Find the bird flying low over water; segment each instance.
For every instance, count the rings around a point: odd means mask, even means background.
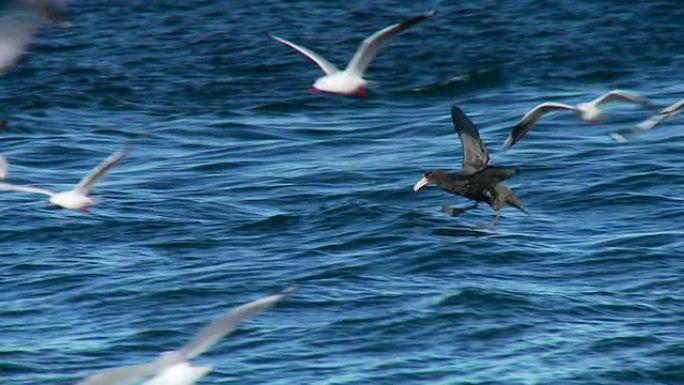
[[[661,122],[671,119],[683,110],[684,110],[684,99],[682,99],[661,110],[655,115],[645,120],[633,127],[617,131],[609,134],[616,142],[625,142],[628,136],[634,135],[639,132],[648,131]]]
[[[462,170],[453,172],[437,169],[427,171],[421,179],[412,187],[415,193],[430,183],[435,183],[444,190],[467,198],[476,201],[473,205],[463,208],[456,208],[444,206],[443,210],[453,216],[459,215],[463,212],[477,207],[479,202],[486,202],[495,210],[496,216],[491,225],[498,223],[501,208],[509,204],[526,213],[524,206],[514,192],[500,182],[516,175],[517,170],[513,167],[490,166],[490,158],[485,145],[480,138],[477,128],[457,106],[453,106],[451,113],[454,127],[461,140],[462,148]]]
[[[18,61],[26,50],[37,30],[43,25],[52,22],[56,22],[60,20],[59,11],[62,2],[54,0],[10,0],[6,1],[0,1],[0,74],[4,73]]]
[[[613,90],[587,103],[581,103],[574,106],[561,103],[550,103],[548,102],[540,104],[525,114],[521,120],[515,125],[505,142],[503,148],[508,148],[512,146],[526,134],[534,125],[539,118],[546,113],[557,110],[569,110],[574,111],[577,117],[587,122],[594,123],[598,123],[602,116],[602,112],[599,108],[600,105],[607,102],[620,100],[635,103],[647,107],[651,106],[643,97],[631,92],[617,90]]]
[[[325,92],[349,95],[366,96],[367,92],[365,88],[369,82],[362,78],[370,63],[377,54],[382,44],[392,36],[431,17],[435,14],[434,10],[424,14],[414,17],[403,22],[392,25],[372,34],[363,41],[345,69],[341,71],[333,64],[320,55],[311,50],[276,36],[272,35],[274,39],[283,44],[304,55],[321,68],[326,75],[318,78],[310,88],[311,92]]]
[[[179,349],[162,353],[158,358],[151,362],[112,368],[103,370],[92,375],[77,383],[76,385],[128,385],[145,381],[142,385],[192,385],[212,369],[212,366],[195,366],[187,361],[206,351],[217,342],[235,330],[240,322],[249,317],[269,308],[281,300],[295,289],[291,287],[281,292],[267,296],[232,309],[210,323],[202,329],[187,343]]]
[[[123,149],[111,155],[103,161],[86,175],[73,189],[67,191],[57,192],[41,188],[30,186],[17,185],[0,182],[0,191],[4,190],[37,193],[46,195],[50,197],[47,203],[69,209],[74,209],[89,213],[89,209],[96,201],[88,195],[90,191],[94,186],[96,182],[100,180],[109,169],[115,165],[125,157],[129,151],[128,147],[124,147]],[[4,166],[6,176],[7,165],[0,162],[0,172]]]

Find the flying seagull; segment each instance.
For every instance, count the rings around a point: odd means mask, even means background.
[[[627,140],[627,136],[630,136],[639,132],[648,131],[661,122],[668,120],[672,118],[683,110],[684,110],[684,99],[682,99],[661,110],[655,115],[645,120],[633,127],[625,129],[609,134],[616,142],[624,142]]]
[[[481,140],[477,129],[460,108],[454,105],[451,111],[454,127],[461,141],[462,153],[462,167],[460,171],[451,172],[438,169],[428,170],[420,180],[412,188],[416,192],[430,183],[435,183],[445,191],[468,198],[475,201],[473,205],[463,208],[456,208],[444,206],[443,210],[453,216],[459,215],[463,212],[477,207],[479,202],[486,202],[495,210],[496,216],[491,225],[498,223],[500,215],[500,209],[507,204],[511,205],[522,211],[527,213],[522,203],[512,190],[500,183],[516,174],[517,170],[513,167],[492,166],[486,146]]]
[[[392,36],[433,16],[437,12],[433,10],[400,23],[395,24],[376,32],[365,39],[361,44],[345,69],[341,71],[333,64],[320,55],[311,50],[274,35],[270,35],[277,41],[304,55],[323,70],[325,76],[318,78],[310,88],[311,92],[325,92],[349,95],[367,96],[366,88],[368,81],[362,78],[370,63],[377,54],[382,44]]]
[[[162,353],[158,358],[151,362],[112,368],[103,370],[92,375],[77,383],[76,385],[127,385],[145,380],[142,385],[191,385],[211,370],[212,366],[194,366],[188,361],[208,350],[214,344],[235,330],[239,323],[243,320],[272,306],[281,300],[295,288],[291,287],[279,293],[267,296],[232,309],[211,322],[206,326],[186,344],[179,349]]]
[[[88,195],[90,191],[94,186],[97,181],[101,179],[108,170],[115,165],[125,157],[129,151],[128,147],[124,147],[123,149],[111,155],[103,161],[86,175],[73,189],[67,191],[57,192],[37,187],[18,185],[0,182],[0,190],[20,191],[43,194],[50,197],[47,203],[69,209],[74,209],[89,213],[89,207],[95,203],[95,200]],[[4,168],[7,167],[5,162]],[[2,167],[0,164],[0,172]]]
[[[60,2],[55,0],[10,0],[0,2],[0,74],[4,73],[18,61],[26,50],[37,31],[42,25],[52,22],[56,22],[60,20],[59,14]]]
[[[632,92],[613,90],[587,103],[581,103],[574,106],[568,104],[547,102],[540,104],[525,114],[521,120],[515,125],[505,142],[503,148],[508,148],[512,146],[527,133],[541,116],[549,112],[557,110],[569,110],[574,111],[577,117],[587,122],[594,123],[598,123],[602,115],[599,106],[604,103],[612,101],[625,101],[635,103],[649,108],[650,104],[642,97]]]

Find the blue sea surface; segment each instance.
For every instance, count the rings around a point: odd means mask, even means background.
[[[225,310],[296,283],[299,289],[275,307],[244,322],[237,331],[195,360],[215,367],[199,384],[446,385],[684,384],[684,116],[618,145],[606,133],[636,124],[654,112],[628,103],[607,104],[605,121],[593,126],[562,112],[544,116],[525,138],[505,153],[498,150],[512,127],[531,108],[545,100],[579,104],[612,89],[634,90],[662,107],[684,97],[684,7],[681,0],[620,1],[616,0],[346,1],[135,0],[119,2],[93,0],[69,3],[68,23],[43,29],[19,65],[0,79],[0,114],[9,120],[0,144],[11,165],[9,181],[59,189],[69,188],[108,155],[132,141],[132,151],[92,192],[98,201],[90,214],[47,207],[42,196],[10,192],[0,194],[0,383],[13,385],[72,384],[99,369],[151,360],[162,351],[180,347],[200,328]],[[455,103],[476,123],[495,164],[517,166],[520,174],[506,182],[527,206],[530,216],[507,206],[497,227],[487,227],[495,213],[485,205],[453,219],[439,210],[443,203],[463,207],[470,202],[431,186],[414,194],[412,186],[428,168],[460,169],[462,153],[449,116]],[[270,38],[272,33],[311,48],[343,68],[363,38],[379,29],[434,8],[438,15],[394,37],[371,65],[366,77],[377,82],[366,98],[307,93],[307,87],[323,73],[302,56]]]

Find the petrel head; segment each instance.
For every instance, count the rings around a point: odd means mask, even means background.
[[[419,181],[414,184],[413,189],[415,193],[430,183],[439,182],[437,181],[443,180],[446,175],[446,171],[438,169],[430,170],[425,172],[423,176]]]

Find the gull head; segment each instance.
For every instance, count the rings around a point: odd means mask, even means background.
[[[61,192],[51,196],[48,202],[54,205],[69,209],[81,210],[87,212],[89,207],[96,203],[95,202],[94,199],[76,191],[71,190],[69,191]]]
[[[577,112],[580,118],[585,121],[592,123],[598,123],[602,116],[601,110],[592,103],[582,103],[577,105]]]
[[[310,91],[315,92],[325,92],[349,95],[366,96],[367,92],[365,88],[367,82],[359,76],[351,75],[344,72],[338,72],[317,79],[310,88]]]

